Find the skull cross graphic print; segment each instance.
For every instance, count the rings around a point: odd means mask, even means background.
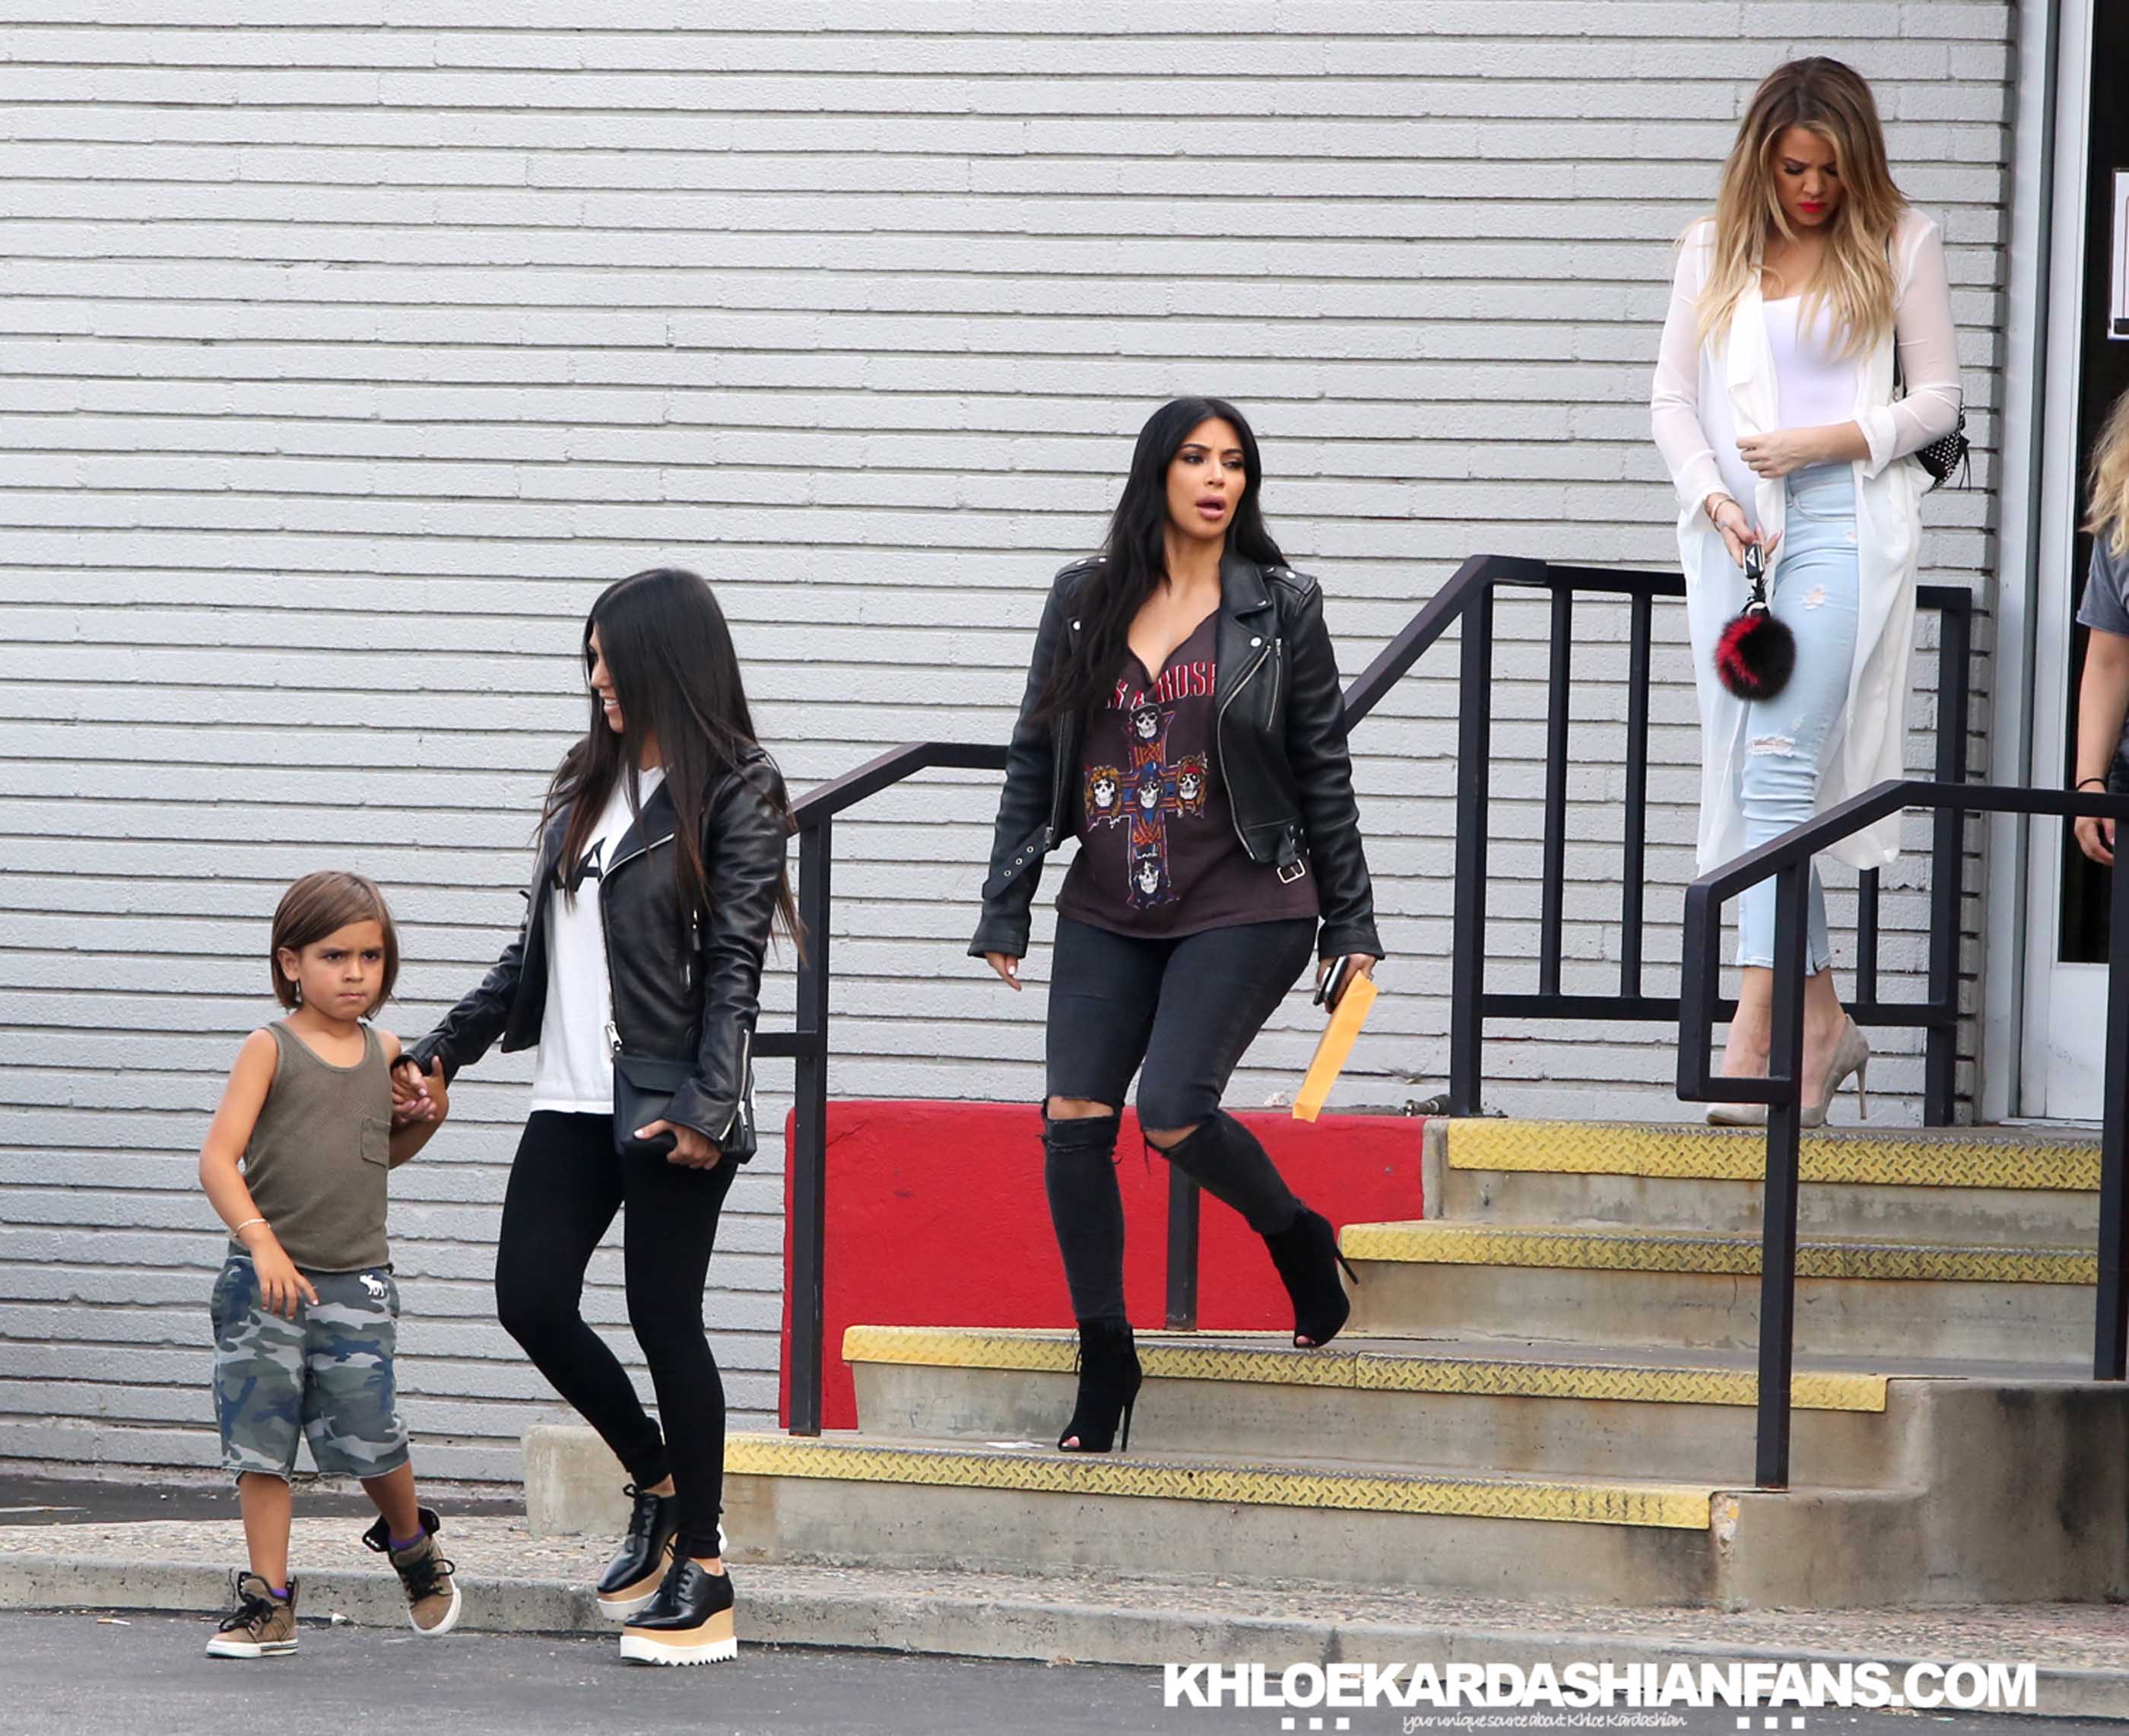
[[[1131,655],[1104,705],[1088,719],[1080,771],[1080,850],[1059,894],[1058,909],[1075,919],[1122,933],[1179,936],[1235,923],[1317,915],[1316,889],[1307,876],[1283,886],[1271,870],[1250,862],[1236,836],[1226,793],[1219,780],[1216,737],[1216,617],[1208,617],[1174,652],[1157,677]]]

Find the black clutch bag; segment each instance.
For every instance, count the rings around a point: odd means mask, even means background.
[[[693,1074],[693,1063],[630,1054],[624,1051],[613,1056],[614,1137],[617,1151],[623,1155],[669,1156],[675,1148],[677,1139],[669,1131],[645,1140],[636,1137],[636,1130],[664,1118],[671,1100]],[[731,1124],[716,1142],[725,1160],[745,1162],[755,1154],[758,1144],[754,1104],[754,1079],[750,1059],[745,1064],[742,1092]]]

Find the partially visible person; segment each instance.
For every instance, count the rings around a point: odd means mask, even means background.
[[[1652,391],[1653,432],[1682,503],[1676,532],[1687,586],[1703,756],[1698,867],[1712,870],[1903,770],[1922,495],[1931,479],[1914,455],[1955,432],[1961,410],[1958,364],[1941,233],[1894,185],[1870,87],[1846,64],[1815,56],[1778,67],[1753,95],[1722,172],[1716,211],[1684,236]],[[1809,897],[1802,1114],[1805,1125],[1822,1124],[1834,1093],[1852,1077],[1861,1092],[1870,1050],[1836,993],[1822,887],[1814,870]],[[1796,670],[1777,698],[1747,703],[1723,687],[1714,670],[1716,641],[1746,602],[1745,551],[1755,544],[1769,559],[1773,612],[1795,635]],[[1770,1045],[1775,887],[1769,879],[1739,899],[1741,989],[1722,1071],[1727,1076],[1765,1076]],[[1834,846],[1831,854],[1857,869],[1885,866],[1898,854],[1896,815]],[[1717,1104],[1708,1114],[1717,1123],[1764,1123],[1764,1107]]]
[[[390,1065],[402,1055],[398,1038],[367,1022],[392,992],[400,961],[396,932],[383,896],[371,881],[349,872],[307,875],[286,892],[274,918],[269,954],[274,991],[289,1016],[251,1033],[242,1045],[201,1152],[201,1184],[231,1236],[229,1253],[211,1295],[217,1412],[225,1467],[236,1475],[250,1568],[233,1578],[233,1605],[206,1647],[210,1656],[247,1659],[294,1652],[298,1583],[289,1570],[292,1477],[300,1440],[307,1438],[318,1471],[356,1476],[380,1514],[363,1542],[388,1556],[402,1585],[413,1629],[426,1638],[449,1633],[459,1619],[461,1595],[437,1544],[438,1514],[418,1504],[406,1428],[397,1408],[394,1357],[398,1300],[386,1239],[387,1173],[422,1148],[449,1110],[441,1070],[430,1071],[422,1116],[394,1129]]]
[[[2080,684],[2074,788],[2129,793],[2129,736],[2125,736],[2125,720],[2129,720],[2129,392],[2123,393],[2110,411],[2090,464],[2089,508],[2084,527],[2093,539],[2089,574],[2076,620],[2089,630]],[[2114,823],[2108,819],[2083,817],[2074,823],[2076,838],[2085,856],[2110,867],[2114,861]]]
[[[631,1662],[697,1665],[736,1655],[734,1600],[720,1524],[726,1418],[723,1385],[703,1328],[703,1293],[723,1204],[738,1168],[755,1151],[750,1061],[761,973],[773,922],[798,933],[784,859],[791,817],[780,774],[756,738],[731,632],[708,584],[694,572],[656,568],[615,582],[593,603],[577,645],[590,703],[587,732],[561,760],[544,804],[524,923],[485,977],[410,1052],[393,1087],[407,1114],[420,1113],[417,1069],[437,1063],[452,1077],[498,1041],[506,1052],[536,1047],[530,1114],[507,1183],[494,1276],[498,1319],[560,1394],[593,1425],[630,1474],[632,1519],[597,1590],[601,1612],[623,1624],[620,1655]],[[623,1262],[629,1325],[648,1363],[660,1415],[650,1415],[617,1357],[581,1314],[582,1281],[594,1249],[625,1207]],[[663,1108],[623,1118],[624,1106],[655,1101]]]

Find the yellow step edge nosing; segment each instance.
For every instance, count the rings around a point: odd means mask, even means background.
[[[1765,1136],[1755,1132],[1474,1118],[1450,1124],[1446,1161],[1451,1170],[1571,1174],[1611,1174],[1656,1179],[1754,1181],[1763,1180],[1765,1165]],[[2098,1149],[2082,1145],[1806,1133],[1801,1144],[1798,1174],[1805,1181],[1888,1185],[2096,1192],[2099,1184]]]
[[[1693,1487],[1407,1476],[1316,1471],[1247,1469],[1122,1460],[1114,1456],[1041,1454],[889,1447],[774,1436],[734,1436],[726,1446],[726,1475],[802,1478],[1021,1492],[1174,1500],[1218,1504],[1621,1525],[1671,1529],[1707,1530],[1713,1490]]]
[[[1759,1275],[1761,1250],[1759,1238],[1695,1236],[1663,1232],[1620,1232],[1444,1223],[1348,1225],[1339,1240],[1348,1259],[1392,1262],[1741,1276]],[[2092,1285],[2097,1283],[2097,1256],[2051,1249],[1808,1241],[1798,1247],[1798,1276],[1814,1279],[2044,1284]]]
[[[1743,1371],[1603,1365],[1541,1364],[1513,1360],[1488,1362],[1363,1357],[1356,1385],[1364,1389],[1523,1397],[1570,1398],[1622,1402],[1749,1407],[1757,1403],[1757,1377]],[[1887,1376],[1865,1374],[1805,1373],[1791,1376],[1791,1408],[1830,1411],[1882,1412],[1885,1409]]]
[[[1612,1401],[1750,1406],[1756,1402],[1757,1377],[1742,1370],[1441,1357],[1360,1351],[1310,1355],[1141,1343],[1141,1365],[1148,1378],[1487,1396],[1586,1399]],[[1074,1367],[1070,1339],[948,1328],[901,1328],[855,1326],[845,1329],[842,1352],[846,1361],[940,1367],[1069,1374]],[[1800,1373],[1792,1378],[1793,1408],[1880,1413],[1885,1409],[1886,1376],[1830,1371]]]

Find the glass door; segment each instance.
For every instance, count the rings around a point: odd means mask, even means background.
[[[2065,6],[2059,99],[2052,305],[2048,346],[2036,630],[2033,780],[2061,788],[2074,775],[2076,710],[2087,634],[2074,621],[2089,565],[2092,540],[2078,527],[2085,506],[2084,471],[2108,408],[2129,384],[2129,109],[2119,95],[2129,84],[2129,4]],[[2108,871],[2084,859],[2066,825],[2036,822],[2028,905],[2036,945],[2029,952],[2022,1109],[2055,1119],[2098,1119],[2103,1066],[2104,970],[2108,942]]]

